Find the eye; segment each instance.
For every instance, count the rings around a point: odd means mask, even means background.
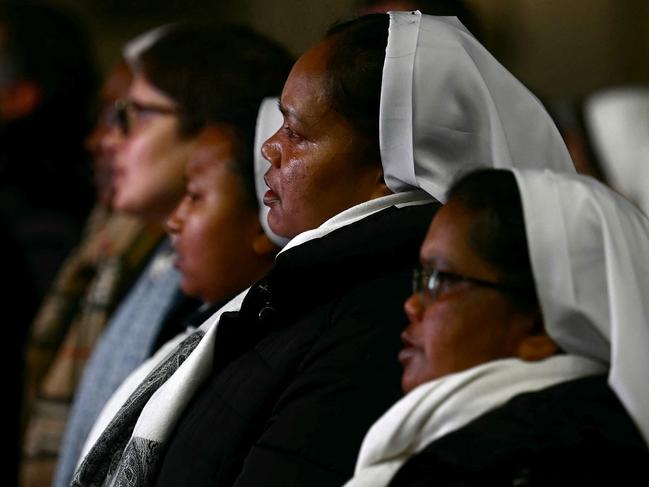
[[[192,203],[196,203],[200,201],[202,197],[203,196],[199,193],[188,189],[187,191],[186,189],[185,197],[188,201]]]
[[[282,125],[282,130],[289,139],[293,141],[300,141],[304,140],[304,138],[290,127],[288,125],[284,125],[283,127]]]
[[[444,294],[452,290],[461,280],[456,275],[442,271],[436,270],[430,272],[428,279],[427,286],[432,296],[436,297]]]

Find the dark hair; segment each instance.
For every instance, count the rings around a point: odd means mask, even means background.
[[[382,75],[388,36],[389,16],[385,14],[369,14],[331,27],[327,33],[327,38],[335,39],[335,47],[332,51],[327,62],[328,77],[326,86],[328,98],[334,110],[344,116],[354,128],[375,147],[377,160],[380,160],[379,151],[379,118]]]
[[[584,96],[573,99],[560,99],[556,100],[540,99],[542,103],[555,123],[570,153],[577,172],[589,175],[604,183],[609,184],[605,175],[600,158],[596,152],[593,142],[593,135],[587,122],[585,111],[589,96]],[[572,152],[576,149],[582,152],[576,156]],[[579,146],[575,147],[576,142]]]
[[[184,136],[194,136],[209,122],[249,121],[255,117],[261,100],[265,97],[279,94],[293,62],[287,51],[274,42],[248,28],[239,26],[182,22],[171,26],[151,45],[138,55],[137,68],[148,81],[172,98],[180,106],[180,133]]]
[[[520,193],[514,175],[510,171],[493,169],[479,169],[462,177],[452,185],[447,194],[448,201],[458,202],[465,208],[476,213],[476,217],[470,230],[469,243],[472,249],[481,257],[501,271],[504,283],[513,290],[509,295],[513,303],[521,309],[533,309],[539,306],[530,260]]]
[[[229,162],[228,167],[238,178],[244,191],[245,202],[248,208],[252,210],[259,210],[259,204],[255,183],[254,150],[254,137],[255,133],[254,126],[249,123],[238,121],[231,121],[227,124],[232,130],[234,150],[234,158]]]

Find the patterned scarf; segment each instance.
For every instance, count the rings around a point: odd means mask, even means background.
[[[175,372],[200,342],[204,335],[204,331],[198,330],[184,340],[171,355],[153,370],[129,397],[101,435],[84,459],[73,478],[72,486],[84,487],[104,485],[105,479],[107,485],[132,486],[148,485],[155,477],[157,464],[161,451],[160,445],[156,441],[131,436],[136,423],[142,410],[151,397]]]

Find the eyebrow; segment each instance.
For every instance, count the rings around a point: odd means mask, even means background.
[[[420,259],[420,263],[423,267],[431,269],[446,269],[454,267],[451,262],[447,259],[443,257],[439,256],[432,256],[428,258],[424,257]]]
[[[278,101],[277,104],[278,108],[284,117],[288,117],[294,119],[301,124],[304,124],[304,121],[299,117],[297,113],[294,109],[288,108],[283,105],[282,105],[281,101]]]

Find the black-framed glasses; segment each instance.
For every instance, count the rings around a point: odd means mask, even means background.
[[[179,115],[181,111],[179,108],[152,104],[142,103],[128,98],[120,99],[115,102],[115,114],[116,122],[120,130],[124,135],[128,135],[139,123],[142,119],[152,114],[171,115]]]
[[[413,274],[413,293],[418,294],[423,303],[435,300],[439,295],[447,290],[454,285],[463,282],[467,282],[478,286],[491,288],[503,291],[509,291],[510,287],[502,283],[494,282],[443,271],[435,269],[426,269],[419,267],[414,269]]]

